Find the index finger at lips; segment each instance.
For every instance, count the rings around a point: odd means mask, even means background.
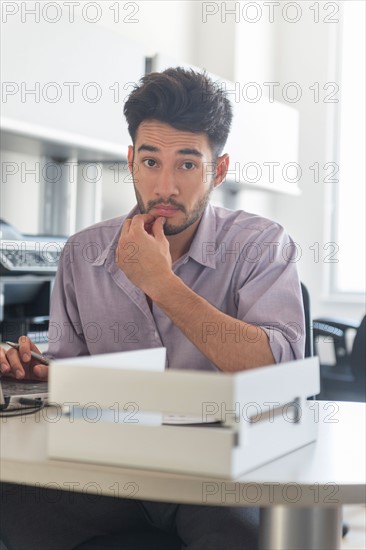
[[[151,224],[155,219],[155,217],[151,214],[139,214],[135,216],[134,216],[132,220],[132,225],[134,226],[138,226],[143,228],[146,224]]]

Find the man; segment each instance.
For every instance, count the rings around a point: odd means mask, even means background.
[[[304,325],[300,286],[296,269],[294,244],[278,224],[251,214],[210,206],[209,201],[211,191],[225,180],[230,158],[223,152],[232,119],[231,106],[223,91],[203,74],[176,68],[145,76],[129,97],[124,108],[133,144],[128,151],[128,161],[135,188],[137,206],[129,215],[100,223],[82,231],[70,238],[63,251],[52,297],[48,355],[55,358],[163,346],[167,348],[167,368],[192,369],[233,372],[303,357]],[[52,508],[43,502],[47,527],[43,527],[43,508],[38,504],[26,509],[29,544],[15,527],[16,489],[13,485],[5,495],[4,516],[5,532],[11,544],[24,548],[72,548],[94,536],[130,529],[135,530],[153,527],[177,534],[187,549],[217,549],[256,548],[258,511],[247,508],[219,508],[105,499],[72,507],[72,515],[63,494]],[[1,371],[21,379],[25,377],[47,378],[47,367],[30,361],[29,350],[38,348],[25,337],[21,337],[19,350],[1,351]],[[80,515],[85,516],[87,510],[90,522],[79,521]],[[62,536],[62,544],[55,545],[57,534]]]

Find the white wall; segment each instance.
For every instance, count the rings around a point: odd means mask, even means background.
[[[146,56],[153,56],[158,51],[190,63],[195,58],[196,44],[192,37],[192,19],[196,9],[194,1],[175,1],[171,2],[163,0],[151,1],[146,0],[129,3],[136,5],[135,10],[126,7],[126,2],[120,2],[120,23],[116,25],[110,7],[117,2],[102,2],[108,7],[103,10],[103,16],[98,24],[110,29],[136,41],[143,45]]]

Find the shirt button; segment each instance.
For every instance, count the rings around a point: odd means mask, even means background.
[[[157,331],[155,331],[154,334],[154,335],[157,339],[159,336]]]

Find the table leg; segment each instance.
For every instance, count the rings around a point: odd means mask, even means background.
[[[261,509],[260,520],[260,531],[259,550],[339,550],[340,548],[342,521],[342,507],[321,507],[301,508],[278,505]]]

